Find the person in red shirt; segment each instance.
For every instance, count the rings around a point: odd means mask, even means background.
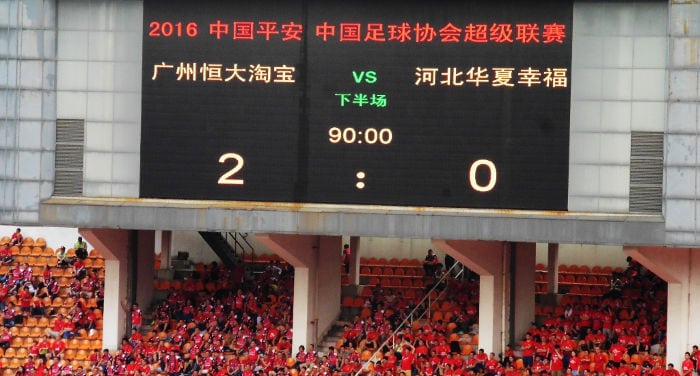
[[[674,368],[674,364],[673,363],[669,363],[668,362],[666,371],[664,372],[664,376],[680,376],[680,372]]]
[[[21,233],[21,229],[19,228],[17,228],[15,232],[14,232],[11,237],[10,244],[9,242],[10,247],[15,245],[19,245],[22,243],[23,239],[23,237]]]
[[[534,349],[535,343],[532,339],[532,337],[530,334],[526,334],[525,340],[521,342],[522,357],[523,361],[523,366],[527,369],[531,368],[534,360]]]
[[[567,369],[571,370],[571,371],[574,376],[578,376],[581,369],[582,364],[581,360],[577,355],[576,351],[571,351],[568,364]]]
[[[550,359],[549,368],[552,376],[563,376],[564,362],[563,364],[564,355],[559,345],[554,345],[554,349],[550,355]]]
[[[59,356],[65,351],[67,346],[66,342],[61,339],[58,339],[51,344],[51,356],[55,358]]]
[[[500,365],[498,359],[495,358],[495,353],[491,352],[488,358],[485,363],[485,374],[488,375],[495,375],[497,372],[497,370]]]
[[[681,372],[682,376],[691,376],[695,368],[692,360],[690,352],[685,352],[684,359],[681,366]]]
[[[401,353],[402,357],[400,363],[400,372],[405,373],[406,376],[411,376],[412,369],[415,359],[415,353],[414,355],[415,350],[414,346],[407,342],[403,342],[401,346],[402,350]]]
[[[611,357],[610,361],[611,360],[613,364],[616,368],[619,368],[625,354],[627,350],[625,346],[620,343],[616,343],[612,345],[611,346],[609,350]]]
[[[595,352],[592,359],[594,363],[594,369],[596,373],[603,373],[605,369],[605,366],[607,362],[607,356],[601,351],[600,347],[596,346],[595,348]]]

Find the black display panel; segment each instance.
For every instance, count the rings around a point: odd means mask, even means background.
[[[160,198],[477,208],[567,210],[572,3],[567,1],[417,2],[320,1],[202,2],[145,0],[144,7],[141,197]]]

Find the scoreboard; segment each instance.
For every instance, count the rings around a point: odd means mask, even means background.
[[[360,1],[356,0],[256,1],[144,1],[140,197],[149,198],[470,208],[567,210],[571,68],[572,2],[556,0],[458,1]]]

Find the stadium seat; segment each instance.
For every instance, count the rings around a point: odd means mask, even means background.
[[[11,341],[11,345],[10,346],[14,348],[21,348],[23,345],[23,337],[15,336],[14,336]]]
[[[86,360],[88,357],[88,352],[84,349],[79,349],[76,353],[74,359],[77,360]]]
[[[30,331],[30,335],[32,338],[36,338],[41,337],[44,333],[44,328],[43,328],[39,326],[34,326]]]
[[[42,237],[38,237],[35,241],[34,245],[42,248],[46,247],[46,240]]]
[[[92,339],[91,342],[91,350],[98,350],[102,349],[102,340],[100,339]]]
[[[19,336],[22,337],[29,337],[30,335],[30,328],[27,326],[22,326],[19,331]]]
[[[14,347],[9,347],[11,348],[6,349],[4,353],[5,358],[15,358],[16,356],[16,351]]]
[[[76,338],[73,338],[67,341],[67,349],[74,349],[72,350],[78,349],[80,344],[80,340]]]
[[[42,253],[43,256],[48,256],[55,257],[55,254],[53,249],[49,247],[44,247]]]
[[[15,357],[21,359],[26,359],[28,355],[28,349],[24,347],[21,347],[17,349]]]
[[[35,242],[34,243],[34,239],[32,237],[26,236],[28,237],[24,237],[21,244],[24,247],[33,247]]]

